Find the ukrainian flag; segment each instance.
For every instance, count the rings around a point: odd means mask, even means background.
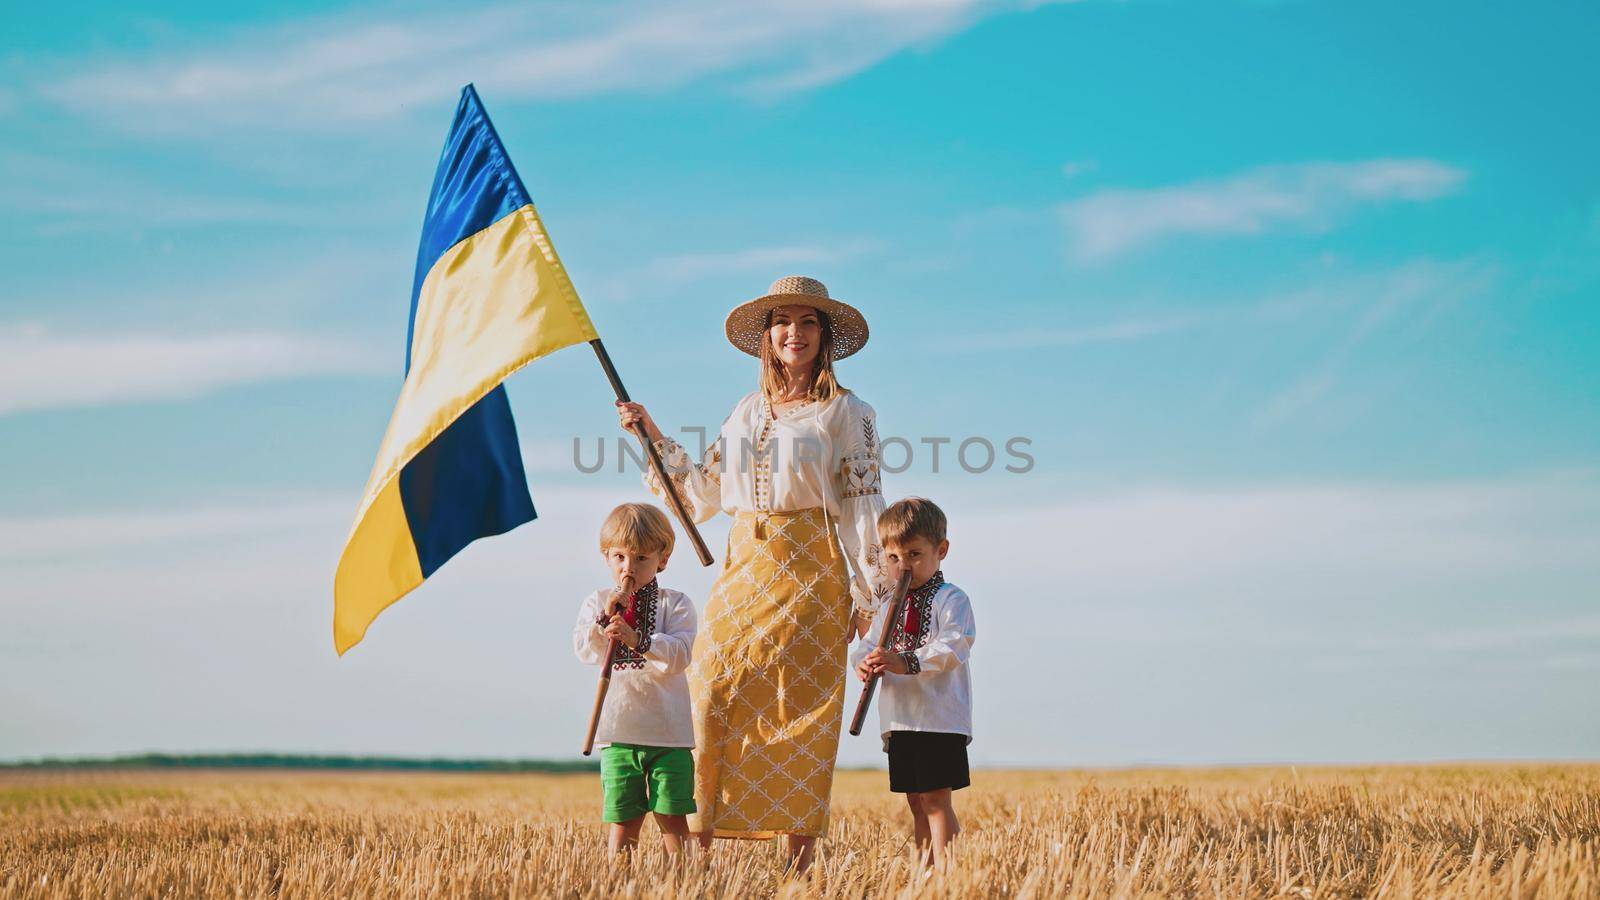
[[[471,84],[464,89],[436,172],[424,222],[411,301],[405,379],[335,576],[334,640],[339,655],[360,641],[376,615],[420,584],[472,540],[505,532],[535,518],[503,379],[522,366],[556,350],[598,338],[531,201]]]

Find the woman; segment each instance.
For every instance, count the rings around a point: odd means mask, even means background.
[[[739,401],[701,463],[692,464],[680,443],[663,434],[639,403],[618,403],[622,427],[640,423],[657,448],[695,521],[704,522],[722,510],[734,517],[723,567],[707,601],[689,675],[695,704],[697,813],[689,822],[704,847],[713,837],[764,838],[786,835],[790,864],[801,872],[809,866],[816,840],[825,830],[845,692],[847,646],[889,590],[875,526],[883,507],[875,419],[873,408],[837,383],[832,364],[858,351],[867,340],[867,325],[857,309],[829,297],[824,284],[797,275],[777,280],[764,296],[740,305],[729,314],[724,331],[735,347],[760,359],[760,387]],[[644,482],[659,497],[664,491],[649,469]],[[835,522],[844,543],[843,553],[833,535]]]

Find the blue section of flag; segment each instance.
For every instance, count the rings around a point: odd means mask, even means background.
[[[404,466],[400,473],[400,493],[424,579],[475,539],[505,532],[536,517],[526,478],[511,410],[504,385],[497,385]],[[439,257],[457,243],[531,202],[472,85],[466,86],[435,175],[419,247],[407,336],[407,369],[409,373],[417,301],[424,281]]]
[[[423,578],[428,577],[472,540],[505,532],[537,517],[527,484],[505,386],[498,385],[413,458],[400,472],[400,490]]]
[[[406,347],[406,372],[410,371],[412,343],[418,297],[427,275],[442,254],[458,242],[478,232],[531,201],[472,85],[465,86],[435,174],[424,221],[411,294]]]

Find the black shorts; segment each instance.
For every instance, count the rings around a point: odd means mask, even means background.
[[[898,793],[921,793],[945,788],[960,789],[970,785],[967,751],[968,736],[960,734],[934,732],[890,731],[886,751],[889,758],[890,791]]]

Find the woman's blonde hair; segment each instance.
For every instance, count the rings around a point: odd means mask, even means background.
[[[602,524],[599,539],[600,550],[603,554],[611,547],[620,547],[631,552],[670,554],[675,542],[675,536],[669,520],[659,508],[649,503],[625,503],[614,508]]]
[[[846,390],[836,379],[833,368],[833,331],[830,319],[822,310],[809,307],[815,310],[821,327],[821,342],[815,362],[814,375],[807,397],[812,400],[825,401]],[[762,333],[760,341],[761,388],[768,400],[781,394],[785,385],[782,362],[773,352],[770,333],[773,310],[768,310],[764,316]]]

